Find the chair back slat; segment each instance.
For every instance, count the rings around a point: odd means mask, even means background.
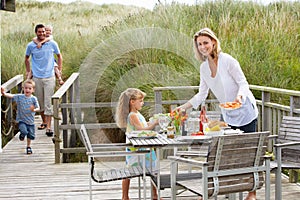
[[[278,138],[276,142],[277,143],[285,143],[296,142],[300,142],[300,117],[298,117],[284,116],[282,120],[278,134]],[[292,146],[283,148],[282,151],[281,156],[282,162],[296,163],[300,164],[300,145],[296,145],[298,146]]]
[[[256,166],[262,166],[264,161],[263,155],[264,157],[267,147],[267,138],[270,133],[268,132],[262,132],[248,133],[236,135],[226,135],[213,138],[209,151],[207,159],[208,165],[208,172],[213,172],[225,170],[238,170],[236,174],[232,175],[218,176],[218,182],[219,186],[218,190],[218,194],[225,194],[242,191],[251,191],[255,186],[255,181],[254,173],[248,173],[242,172],[242,168],[252,168],[252,169]],[[213,195],[214,189],[215,191],[213,178],[208,178],[209,186],[209,196]],[[262,187],[264,181],[262,173],[258,173],[258,188]],[[240,169],[241,173],[238,173]]]

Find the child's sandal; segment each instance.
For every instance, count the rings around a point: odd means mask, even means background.
[[[26,150],[27,155],[28,154],[32,154],[32,150],[31,147],[27,147]]]
[[[19,138],[20,141],[24,141],[25,137],[24,135],[20,133]]]

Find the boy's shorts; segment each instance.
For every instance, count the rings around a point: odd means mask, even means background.
[[[26,135],[28,139],[33,140],[35,139],[35,125],[29,125],[23,122],[19,122],[19,126],[20,134],[24,136],[25,137]]]

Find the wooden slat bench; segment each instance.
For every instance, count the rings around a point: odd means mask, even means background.
[[[200,161],[193,158],[193,159],[184,158],[179,156],[170,156],[167,158],[171,160],[171,180],[172,200],[176,200],[176,186],[178,185],[187,189],[203,197],[204,200],[219,195],[229,194],[256,190],[262,187],[265,181],[265,199],[270,200],[270,157],[264,156],[267,148],[269,131],[264,132],[260,132],[232,135],[228,135],[213,137],[212,141],[209,147],[209,152],[207,155],[206,161]],[[176,173],[178,169],[178,163],[186,164],[202,168],[202,179],[197,178],[189,181],[178,181],[176,178]],[[265,172],[265,179],[264,181],[263,172]]]
[[[271,169],[276,169],[276,187],[275,200],[282,200],[281,177],[281,173],[282,169],[290,169],[290,182],[297,182],[299,174],[298,174],[300,167],[300,117],[284,116],[280,125],[279,131],[273,146],[274,148],[273,152],[275,152],[275,161],[271,161]]]
[[[128,152],[124,149],[129,146],[125,144],[116,143],[106,144],[98,144],[92,145],[89,138],[87,131],[84,125],[81,125],[80,134],[81,132],[81,138],[83,142],[87,152],[86,153],[88,156],[88,161],[90,166],[89,175],[89,185],[90,199],[92,199],[92,180],[98,183],[102,183],[130,178],[139,177],[139,199],[141,199],[141,195],[140,188],[141,190],[140,181],[140,177],[144,178],[143,179],[143,188],[144,192],[143,194],[143,198],[146,199],[146,174],[145,157],[146,153],[151,152],[148,150],[141,150]],[[131,167],[117,168],[110,169],[103,171],[99,171],[95,170],[95,163],[94,158],[101,157],[115,157],[126,156],[128,155],[135,155],[140,157],[142,164],[138,166]],[[122,151],[119,150],[122,149]]]

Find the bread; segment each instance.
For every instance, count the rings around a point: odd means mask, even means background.
[[[215,120],[211,120],[213,121],[209,121],[208,125],[208,129],[209,127],[210,129],[218,125],[218,126],[223,127],[227,127],[228,126],[227,123],[223,122],[224,121]]]

